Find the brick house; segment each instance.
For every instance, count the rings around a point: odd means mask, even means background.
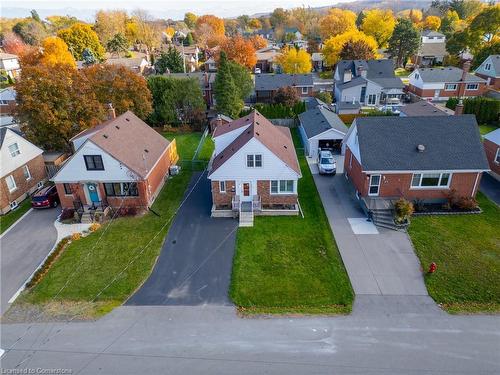
[[[421,41],[420,46],[416,54],[411,59],[416,66],[431,67],[437,63],[442,64],[444,59],[448,54],[446,50],[446,36],[439,32],[431,30],[424,30],[421,34]]]
[[[496,90],[500,90],[500,55],[491,55],[487,57],[475,71],[476,75],[486,80],[488,85],[492,87]]]
[[[178,158],[175,140],[169,142],[130,111],[126,112],[118,117],[114,117],[114,111],[111,107],[109,120],[93,128],[85,130],[71,139],[75,152],[52,179],[55,183],[63,208],[77,208],[85,211],[89,208],[112,206],[113,208],[141,210],[151,206],[164,184],[169,173],[169,168],[177,162]]]
[[[492,174],[496,179],[500,181],[500,129],[497,129],[491,132],[490,132],[484,136],[484,141],[483,143],[484,147],[491,171],[490,174]]]
[[[344,169],[347,177],[352,183],[359,199],[369,208],[381,202],[395,200],[402,197],[408,200],[424,203],[434,203],[445,202],[448,195],[453,189],[458,197],[475,197],[478,190],[482,173],[489,170],[488,163],[481,142],[478,126],[474,115],[455,116],[374,117],[359,117],[355,119],[344,141],[345,151]]]
[[[0,151],[1,155],[0,178],[0,213],[3,214],[17,207],[19,203],[43,185],[46,179],[46,175],[42,150],[25,139],[22,136],[19,132],[8,128],[0,128]]]
[[[298,214],[298,206],[297,181],[302,176],[289,128],[274,125],[257,111],[255,110],[248,115],[228,123],[217,126],[213,135],[215,148],[208,176],[211,181],[213,203],[212,210],[212,216],[219,216],[239,214],[241,219],[242,212],[248,211],[252,214]]]
[[[257,74],[255,77],[255,86],[256,102],[270,103],[273,102],[274,96],[278,89],[284,87],[292,87],[296,89],[298,95],[303,98],[306,97],[312,97],[314,85],[312,74]]]
[[[256,55],[257,61],[254,69],[260,69],[260,73],[270,73],[276,71],[278,67],[277,59],[282,54],[279,47],[274,46],[269,46],[256,51]]]
[[[423,99],[428,99],[436,101],[445,101],[451,97],[474,97],[483,95],[486,89],[487,81],[480,77],[469,73],[470,63],[466,62],[463,69],[455,67],[425,68],[417,68],[410,74],[409,79],[408,92],[409,92]]]

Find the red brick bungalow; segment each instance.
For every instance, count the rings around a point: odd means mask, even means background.
[[[457,116],[375,117],[358,117],[354,122],[344,140],[345,156],[344,170],[347,178],[352,182],[358,197],[369,207],[376,207],[382,200],[389,201],[402,197],[408,200],[429,203],[445,202],[449,193],[454,189],[457,197],[475,197],[478,190],[482,173],[489,170],[488,164],[481,142],[477,123],[473,114]]]
[[[80,208],[84,210],[90,208],[110,206],[115,208],[141,210],[151,206],[165,182],[169,172],[169,168],[178,161],[175,139],[171,143],[163,137],[130,111],[114,118],[114,110],[110,109],[111,118],[102,124],[82,132],[73,138],[72,142],[76,151],[52,179],[56,184],[62,208]]]
[[[500,180],[500,129],[497,129],[485,135],[483,144],[489,164],[491,170],[491,174],[499,180]]]

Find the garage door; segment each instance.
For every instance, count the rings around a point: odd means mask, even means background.
[[[340,153],[341,151],[341,146],[342,140],[340,139],[320,139],[322,140],[318,140],[318,144],[319,148],[322,148],[331,149],[336,153]]]

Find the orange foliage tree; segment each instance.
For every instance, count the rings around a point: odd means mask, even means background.
[[[8,32],[4,34],[4,38],[2,44],[4,51],[7,53],[18,55],[22,54],[26,49],[26,45],[19,36],[12,32]]]
[[[357,28],[355,23],[357,17],[355,13],[349,10],[345,10],[334,8],[329,10],[329,13],[321,19],[320,24],[320,32],[323,39],[338,35]]]
[[[205,45],[212,47],[224,39],[225,31],[224,20],[213,15],[204,15],[197,18],[196,25],[195,34],[197,39],[200,44]]]
[[[256,50],[261,49],[267,47],[268,43],[266,39],[259,35],[253,35],[253,36],[249,38],[249,39],[253,45]]]
[[[256,51],[253,42],[238,35],[226,39],[222,46],[222,50],[226,52],[228,59],[236,62],[239,64],[251,69],[254,67],[257,61],[256,56]]]

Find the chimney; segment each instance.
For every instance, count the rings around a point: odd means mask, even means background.
[[[455,110],[454,115],[461,115],[463,114],[464,106],[461,98],[456,106]]]
[[[108,110],[108,120],[111,120],[117,117],[116,116],[115,110],[111,102],[107,104]]]
[[[357,69],[357,76],[362,76],[360,77],[366,78],[367,75],[367,71],[366,70],[363,66],[359,66]]]

